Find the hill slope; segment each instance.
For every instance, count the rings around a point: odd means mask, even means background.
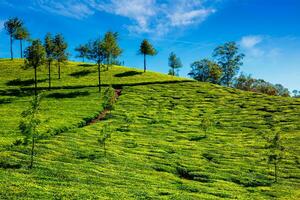
[[[22,60],[12,62],[0,59],[0,83],[1,91],[0,108],[2,116],[0,120],[0,199],[26,198],[39,199],[250,199],[299,199],[300,195],[300,147],[300,101],[291,98],[273,97],[226,88],[206,83],[191,82],[187,80],[149,72],[145,74],[135,70],[122,67],[115,67],[101,75],[104,85],[112,84],[122,89],[121,94],[112,111],[101,121],[89,125],[85,123],[96,117],[102,110],[103,95],[98,95],[96,86],[97,79],[95,66],[90,65],[84,66],[80,63],[69,63],[63,70],[62,80],[54,80],[55,90],[44,91],[41,116],[44,122],[39,131],[47,133],[48,137],[38,141],[35,165],[31,171],[27,168],[29,157],[29,146],[10,146],[13,142],[21,137],[18,128],[21,113],[28,105],[30,99],[32,86],[30,82],[32,71],[21,69]],[[276,127],[282,129],[282,140],[285,147],[285,157],[280,166],[279,183],[273,183],[273,166],[267,164],[266,137],[272,136],[271,127]],[[101,132],[106,124],[110,127],[111,137],[106,145],[107,150],[106,157],[97,140],[101,137]],[[205,134],[200,125],[203,118],[210,118],[214,127]],[[47,87],[46,77],[46,69],[39,70],[40,86]]]

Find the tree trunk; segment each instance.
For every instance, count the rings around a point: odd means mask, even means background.
[[[100,68],[100,63],[98,63],[98,80],[99,94],[101,91],[101,78],[100,75],[101,77]]]
[[[33,166],[33,160],[34,154],[35,140],[33,136],[32,140],[32,144],[31,155],[31,159],[29,168],[31,169]]]
[[[49,91],[51,88],[51,61],[48,61],[48,75],[49,87]]]
[[[11,60],[13,60],[13,51],[12,47],[13,39],[11,34],[10,37],[10,50],[11,56]]]
[[[23,51],[22,44],[22,40],[20,40],[20,55],[22,59],[23,57]]]
[[[83,56],[83,62],[85,62],[85,58]]]
[[[146,54],[144,54],[144,72],[146,72]]]
[[[37,67],[34,67],[34,75],[35,89],[35,97],[37,94]]]
[[[58,79],[61,79],[61,71],[60,62],[58,62]]]
[[[173,66],[172,70],[173,68],[173,76],[175,76],[175,68]]]

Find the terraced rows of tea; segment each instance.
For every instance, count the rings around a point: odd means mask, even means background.
[[[63,80],[54,80],[55,89],[43,92],[41,117],[44,122],[39,130],[47,135],[37,142],[34,165],[33,169],[28,169],[30,146],[24,145],[10,145],[21,138],[18,128],[21,112],[29,105],[32,84],[24,85],[32,76],[32,71],[21,69],[22,62],[18,61],[14,64],[15,68],[8,67],[10,61],[1,61],[0,65],[1,71],[1,111],[0,128],[1,141],[0,146],[0,199],[215,199],[300,199],[300,101],[290,98],[274,97],[241,91],[206,83],[190,82],[186,80],[149,72],[144,74],[139,71],[122,67],[114,67],[101,75],[105,86],[112,84],[121,91],[121,95],[116,102],[113,109],[100,121],[90,124],[85,123],[99,114],[103,109],[103,90],[99,95],[95,86],[97,82],[96,72],[82,73],[87,70],[94,71],[96,66],[84,66],[80,63],[71,63],[65,66]],[[267,138],[274,136],[274,130],[281,131],[284,159],[279,163],[278,182],[274,183],[274,166],[268,163]],[[112,135],[106,142],[106,153],[99,141],[103,134],[103,129]],[[204,119],[211,121],[211,127],[205,132],[202,125]],[[40,80],[46,79],[46,69],[40,69]],[[40,86],[47,88],[47,82],[41,81]],[[20,77],[16,77],[14,71],[22,72]],[[80,74],[77,78],[71,74]]]

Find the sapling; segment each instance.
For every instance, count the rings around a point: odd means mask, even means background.
[[[210,131],[213,126],[213,124],[211,118],[207,117],[209,116],[204,116],[201,121],[201,122],[200,126],[205,133],[205,137],[207,137],[207,132]]]
[[[134,119],[133,117],[127,114],[126,113],[124,121],[126,130],[129,130],[131,124],[133,124],[135,120]]]
[[[110,128],[108,124],[105,124],[102,130],[101,131],[101,136],[98,140],[99,144],[103,146],[104,154],[105,158],[106,156],[106,141],[111,138],[111,132]]]
[[[38,126],[39,126],[41,122],[38,117],[40,106],[41,97],[39,96],[35,96],[31,103],[30,107],[26,110],[22,112],[21,116],[22,118],[20,122],[19,127],[20,130],[22,135],[25,136],[24,141],[27,144],[31,139],[31,146],[32,144],[31,151],[31,158],[29,168],[31,169],[33,166],[34,153],[35,145],[36,140],[39,138],[40,134],[38,130]]]
[[[107,88],[104,93],[103,102],[103,108],[105,109],[112,110],[113,108],[113,106],[116,100],[116,96],[115,91],[111,86]]]
[[[269,150],[268,155],[268,163],[274,165],[274,182],[276,183],[278,180],[278,171],[279,165],[282,160],[284,157],[284,151],[285,149],[283,145],[282,145],[280,133],[278,130],[272,138],[268,139],[269,144],[265,147]]]

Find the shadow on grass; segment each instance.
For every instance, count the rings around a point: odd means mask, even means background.
[[[89,75],[90,74],[95,72],[96,71],[88,70],[81,70],[83,71],[78,71],[70,74],[70,76],[78,78]]]
[[[94,64],[81,64],[77,66],[86,67],[91,67],[96,65]]]
[[[0,105],[3,104],[7,104],[11,103],[11,99],[9,98],[3,98],[5,99],[0,99]]]
[[[32,89],[28,90],[14,89],[9,89],[7,90],[0,90],[0,96],[7,96],[22,97],[32,96],[34,94],[34,90]]]
[[[138,75],[143,74],[142,72],[132,71],[128,71],[126,72],[125,72],[114,75],[116,77],[126,77]]]
[[[87,91],[83,91],[85,92],[77,92],[61,93],[53,93],[46,96],[48,98],[54,98],[58,99],[69,98],[74,98],[84,96],[88,96],[91,94]]]
[[[7,86],[30,86],[34,84],[34,79],[32,79],[22,80],[18,78],[18,79],[11,80],[6,83]],[[41,80],[36,81],[39,83],[47,81],[47,79],[43,79]]]

